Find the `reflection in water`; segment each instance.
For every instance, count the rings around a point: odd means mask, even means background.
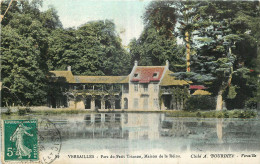
[[[259,140],[260,136],[260,123],[258,119],[245,120],[237,119],[212,119],[184,118],[175,118],[167,117],[165,114],[151,113],[142,114],[138,113],[100,113],[97,114],[50,116],[52,121],[56,123],[59,128],[63,140],[73,145],[79,141],[82,146],[85,144],[84,148],[95,149],[110,149],[115,148],[118,150],[124,149],[135,150],[152,149],[157,148],[172,151],[198,151],[213,150],[217,151],[222,150],[230,150],[234,151],[245,150],[260,150],[260,144]]]
[[[222,131],[223,127],[223,119],[218,119],[217,122],[216,127],[218,139],[219,143],[223,143],[223,138],[222,140],[223,135]]]

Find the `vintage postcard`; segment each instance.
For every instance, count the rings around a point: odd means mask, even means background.
[[[1,0],[1,43],[0,47],[1,57],[1,78],[0,82],[1,100],[1,163],[77,164],[84,163],[97,164],[109,163],[129,164],[260,164],[260,158],[260,38],[260,1],[256,0],[247,1],[171,0],[48,0]]]

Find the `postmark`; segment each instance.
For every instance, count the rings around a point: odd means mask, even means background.
[[[38,135],[37,124],[38,124],[37,120],[4,120],[3,122],[4,134],[3,153],[4,151],[3,157],[4,155],[4,161],[36,161],[39,159],[38,146]]]
[[[40,120],[39,121],[38,128],[39,144],[39,148],[40,156],[39,158],[41,163],[45,164],[49,164],[56,160],[58,157],[59,159],[59,154],[61,149],[62,143],[61,136],[60,132],[54,123],[48,119],[44,118]]]

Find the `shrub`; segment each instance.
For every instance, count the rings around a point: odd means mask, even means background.
[[[257,113],[255,111],[249,110],[234,110],[236,111],[232,112],[232,117],[235,118],[253,118],[257,116]]]
[[[26,114],[26,110],[21,108],[18,108],[18,115],[25,115]]]
[[[212,116],[213,118],[216,117],[216,112],[214,112],[216,111],[212,112]]]
[[[197,112],[196,115],[197,117],[201,117],[201,113],[199,112]]]
[[[26,113],[32,113],[32,111],[30,107],[26,107],[25,110]]]
[[[244,118],[252,118],[256,116],[256,112],[255,112],[251,110],[248,110],[244,111]]]
[[[223,118],[224,116],[223,112],[218,112],[216,116],[218,117],[216,118]]]
[[[239,118],[240,111],[236,110],[232,113],[233,117],[234,118]]]
[[[257,109],[257,100],[255,98],[251,98],[245,102],[245,105],[246,109]]]
[[[201,110],[210,110],[215,109],[216,104],[215,99],[214,97],[208,96],[192,96],[186,101],[185,106],[185,110],[192,111],[200,109]]]
[[[9,107],[7,107],[7,110],[5,114],[7,115],[11,115],[11,108]]]
[[[245,113],[242,111],[241,110],[238,116],[240,118],[246,118]]]
[[[229,118],[229,114],[226,110],[224,113],[224,118]]]

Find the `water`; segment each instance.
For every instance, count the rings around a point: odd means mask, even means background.
[[[36,116],[40,119],[47,118],[55,124],[61,135],[61,145],[60,156],[66,156],[70,154],[105,154],[109,155],[114,154],[119,154],[124,155],[129,154],[156,153],[174,153],[181,154],[189,152],[230,152],[234,153],[239,152],[260,152],[260,122],[259,118],[251,119],[234,119],[228,118],[224,119],[210,118],[176,118],[168,117],[164,114],[152,113],[102,113],[100,114],[66,114],[47,116]],[[50,140],[46,139],[44,144],[52,144]],[[44,131],[44,127],[39,127],[39,132]]]

